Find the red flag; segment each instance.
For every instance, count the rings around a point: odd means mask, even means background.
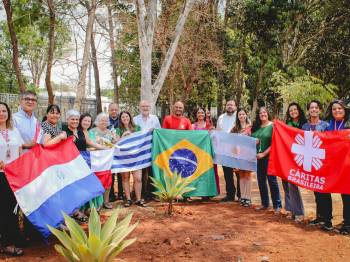
[[[274,124],[271,149],[269,161],[268,174],[278,176],[287,181],[307,189],[314,191],[326,193],[339,193],[350,194],[350,130],[320,132],[306,131],[287,126],[283,122],[276,120]]]

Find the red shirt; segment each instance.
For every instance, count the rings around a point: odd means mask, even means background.
[[[166,116],[163,121],[162,127],[166,129],[185,130],[192,130],[192,126],[190,120],[183,116],[179,117],[172,115],[168,115],[170,116]]]

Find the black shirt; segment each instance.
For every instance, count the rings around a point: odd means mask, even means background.
[[[72,136],[74,136],[74,142],[76,146],[79,151],[86,151],[87,149],[87,145],[85,136],[83,131],[78,129],[77,134],[73,134],[73,130],[72,132],[68,127],[66,128],[64,128],[64,130],[67,134],[67,137]]]

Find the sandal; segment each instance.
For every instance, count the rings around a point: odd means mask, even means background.
[[[15,257],[22,256],[24,253],[25,252],[21,249],[14,246],[8,246],[6,247],[1,250],[1,253]]]
[[[124,207],[130,207],[132,204],[132,200],[128,199],[130,200],[128,200],[124,203]]]
[[[112,209],[113,208],[112,204],[108,203],[103,203],[103,208],[106,209]]]
[[[88,222],[88,218],[85,214],[78,212],[74,214],[73,217],[78,223],[84,223]]]
[[[147,206],[143,200],[140,200],[135,203],[137,206],[143,207],[147,207]]]

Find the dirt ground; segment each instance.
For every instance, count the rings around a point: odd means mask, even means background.
[[[166,206],[157,202],[149,203],[149,207],[143,208],[133,206],[128,209],[122,209],[125,213],[130,211],[134,212],[133,221],[140,221],[138,226],[129,237],[137,237],[137,241],[120,255],[119,259],[126,261],[242,261],[320,261],[328,262],[333,261],[350,261],[350,237],[340,235],[335,232],[325,233],[316,228],[312,228],[304,224],[297,224],[280,215],[276,215],[270,211],[259,212],[251,208],[240,207],[237,202],[231,203],[221,203],[217,202],[223,195],[208,202],[193,201],[192,203],[176,203],[174,216],[170,217],[163,216]],[[57,255],[53,247],[54,240],[48,246],[43,244],[35,247],[25,249],[25,256],[16,259],[0,256],[1,261],[65,261]],[[302,190],[303,199],[306,211],[306,217],[310,219],[314,216],[314,201],[313,192]],[[340,223],[342,219],[342,208],[340,196],[334,194],[333,198],[334,210],[334,224]],[[256,181],[254,178],[253,195],[253,204],[259,205],[259,194]],[[224,191],[224,180],[221,173],[220,182],[222,191]],[[102,214],[108,217],[108,211]],[[116,201],[115,205],[121,204]]]

